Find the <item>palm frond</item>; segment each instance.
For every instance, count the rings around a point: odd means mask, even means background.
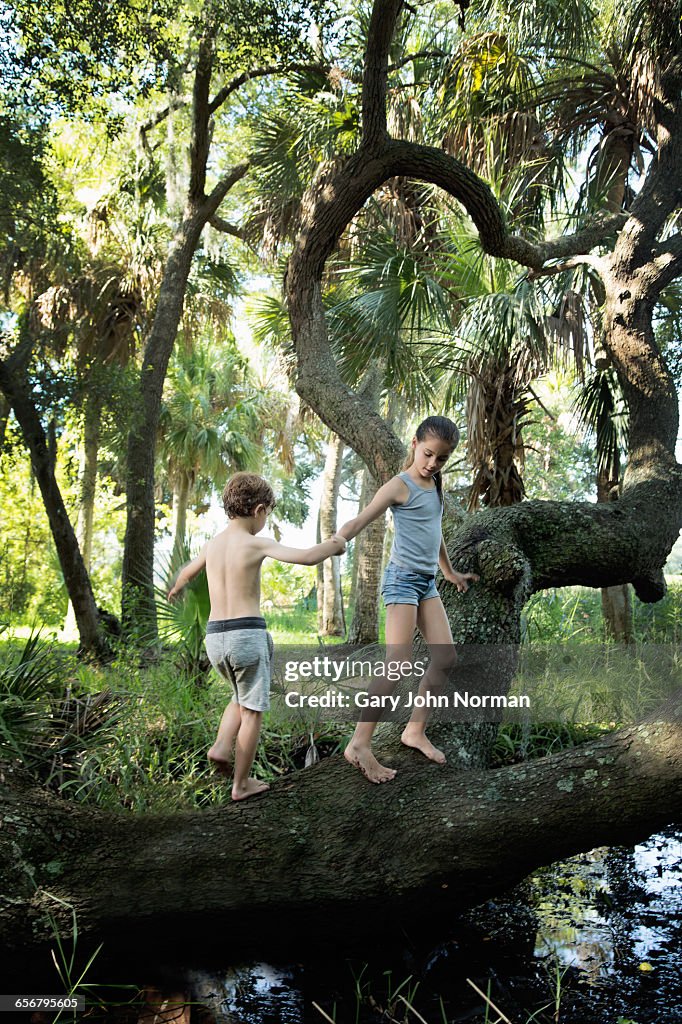
[[[628,427],[626,405],[614,370],[609,369],[601,371],[597,370],[580,387],[575,398],[575,405],[582,428],[594,435],[596,440],[597,468],[605,473],[609,479],[618,480],[620,476],[621,460],[627,448],[627,431]]]

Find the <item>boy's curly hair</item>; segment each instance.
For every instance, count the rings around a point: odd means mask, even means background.
[[[222,497],[225,511],[229,519],[249,516],[258,504],[263,504],[270,510],[275,507],[276,502],[273,490],[266,480],[254,473],[239,472],[230,479],[224,489]]]

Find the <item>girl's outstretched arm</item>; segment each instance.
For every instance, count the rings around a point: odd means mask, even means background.
[[[465,592],[468,588],[468,581],[479,581],[479,576],[471,573],[463,574],[456,572],[452,567],[444,540],[441,536],[441,543],[439,553],[439,566],[445,579],[454,584],[459,592]]]
[[[353,519],[344,524],[337,532],[347,540],[351,540],[355,536],[370,523],[386,512],[391,505],[402,504],[407,500],[409,493],[407,485],[396,475],[379,489],[369,504]]]

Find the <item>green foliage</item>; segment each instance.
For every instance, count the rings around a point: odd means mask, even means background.
[[[179,598],[172,602],[166,598],[169,585],[183,564],[192,558],[188,544],[184,543],[176,549],[161,571],[163,579],[169,582],[155,588],[157,619],[160,639],[165,643],[174,644],[179,663],[192,678],[201,679],[205,673],[207,665],[204,649],[204,639],[210,612],[210,602],[206,572],[201,572],[187,584]]]
[[[11,278],[16,268],[29,260],[39,262],[45,255],[44,225],[53,224],[57,213],[55,191],[45,172],[43,163],[45,144],[44,131],[28,126],[18,113],[0,109],[0,279],[4,301],[8,303]]]
[[[39,489],[32,474],[29,458],[14,431],[10,428],[10,443],[0,457],[0,516],[4,524],[0,545],[0,585],[2,589],[4,614],[13,625],[36,622],[61,628],[67,608],[67,597],[62,574]],[[117,459],[108,448],[102,451],[102,473],[96,495],[91,577],[98,604],[114,611],[119,605],[120,593],[121,544],[125,527],[125,503],[117,489],[116,480],[107,475],[106,468],[116,471]],[[58,444],[57,478],[73,523],[77,518],[78,480],[77,438],[71,424],[67,424]]]
[[[533,392],[537,399],[531,406],[529,419],[524,427],[524,459],[523,476],[527,499],[539,498],[555,500],[592,500],[596,492],[594,446],[590,437],[580,430],[575,413],[574,396],[578,388],[570,385],[573,376],[559,371],[550,372],[533,384]]]
[[[615,372],[610,368],[606,370],[595,370],[583,384],[577,396],[576,406],[582,425],[596,436],[597,468],[607,474],[609,480],[619,481],[621,474],[621,460],[627,449],[627,427],[628,423],[627,408]]]
[[[261,603],[267,618],[269,628],[301,630],[305,636],[310,626],[309,618],[303,611],[307,597],[313,590],[316,585],[316,567],[298,565],[280,562],[275,559],[266,559],[263,565],[261,580]]]
[[[60,664],[56,660],[48,643],[40,640],[40,631],[32,633],[22,647],[3,645],[0,666],[0,739],[5,756],[19,757],[22,761],[31,760],[33,750],[43,737],[46,718],[50,710],[50,701],[55,698],[60,689]]]
[[[604,626],[601,611],[601,592],[597,589],[582,587],[572,587],[559,590],[549,590],[536,593],[525,606],[523,616],[524,639],[531,643],[562,643],[568,641],[604,640]],[[669,577],[668,582],[668,592],[665,598],[654,604],[644,604],[634,599],[634,623],[635,637],[639,640],[652,643],[679,642],[679,624],[682,619],[682,582],[679,577]]]
[[[578,723],[548,723],[514,724],[504,724],[500,727],[492,753],[492,766],[498,767],[522,762],[533,758],[546,756],[596,738],[604,732],[608,731],[608,727],[596,725],[585,725]]]
[[[113,93],[133,97],[148,90],[163,77],[164,67],[173,56],[178,39],[171,31],[176,7],[167,0],[145,0],[132,6],[127,0],[117,0],[104,4],[90,0],[57,0],[48,7],[23,0],[13,0],[12,4],[2,3],[0,14],[6,30],[5,42],[0,52],[0,64],[5,82],[12,84],[15,95],[30,103],[37,115],[50,116],[56,103],[67,109],[102,113],[103,107],[94,101]]]
[[[302,526],[307,518],[310,508],[310,486],[317,474],[318,466],[316,458],[300,444],[296,450],[296,459],[293,470],[293,474],[283,473],[277,473],[273,482],[277,498],[276,514],[278,519],[283,520],[296,526]]]
[[[117,702],[108,688],[86,694],[66,675],[71,667],[68,656],[51,643],[41,640],[39,633],[33,631],[23,646],[11,640],[0,648],[0,741],[4,758],[19,760],[41,784],[62,787],[72,784],[74,777],[79,777],[85,755],[89,748],[101,743],[117,720],[118,714]]]
[[[258,450],[253,437],[260,428],[261,398],[248,387],[249,367],[232,341],[226,345],[199,345],[191,349],[179,347],[170,366],[159,424],[161,436],[160,455],[168,461],[170,478],[184,471],[195,480],[207,478],[209,487],[221,488],[230,472],[256,467]]]

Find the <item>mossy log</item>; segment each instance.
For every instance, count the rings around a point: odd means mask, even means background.
[[[276,782],[267,795],[243,803],[198,812],[167,815],[114,814],[66,802],[23,783],[6,770],[0,801],[0,862],[3,882],[0,939],[5,949],[16,954],[50,942],[52,930],[47,914],[70,936],[74,908],[81,946],[103,941],[108,952],[171,948],[195,953],[217,941],[224,956],[301,950],[327,943],[337,951],[365,948],[413,926],[429,928],[513,885],[538,866],[601,844],[632,843],[682,816],[682,716],[677,705],[664,722],[640,724],[546,758],[496,770],[461,771],[451,765],[437,766],[396,745],[382,755],[400,769],[394,782],[373,787],[338,756]]]

